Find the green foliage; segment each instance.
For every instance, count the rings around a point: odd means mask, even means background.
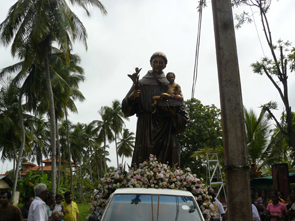
[[[91,183],[89,179],[80,179],[79,182],[82,186],[82,196],[80,200],[78,196],[77,199],[79,199],[78,202],[86,204],[90,202],[91,202],[91,194],[93,191],[93,190],[97,188],[101,181],[96,179],[96,180],[92,182]]]
[[[245,12],[244,12],[240,14],[235,14],[235,19],[238,21],[236,25],[234,26],[237,28],[241,28],[244,23],[251,23],[252,21],[251,17],[250,17],[249,13]]]
[[[287,147],[285,148],[292,146],[291,143],[289,136],[285,136],[285,134],[280,131],[279,128],[276,128],[274,131],[274,133],[277,133],[277,136],[280,137],[280,140],[281,146]],[[285,120],[287,116],[284,112],[283,112],[281,116],[282,127],[284,131],[287,131],[287,124]],[[292,112],[292,126],[294,132],[295,130],[295,112]],[[293,165],[295,162],[294,160],[292,163]],[[277,142],[279,142],[278,140]]]
[[[260,11],[261,10],[262,13],[267,13],[269,9],[271,4],[271,0],[231,0],[232,6],[233,7],[240,7],[244,5],[249,6],[251,6],[258,7]],[[241,14],[235,14],[235,18],[237,22],[236,27],[236,28],[240,28],[243,24],[252,22],[252,18],[251,17],[253,13],[251,11],[251,13],[243,11]]]
[[[291,51],[288,56],[288,58],[290,62],[290,67],[289,67],[291,72],[293,72],[295,69],[295,50],[294,46],[291,50]]]
[[[13,181],[14,177],[14,170],[12,169],[10,170],[5,172],[4,174],[8,174],[8,175]]]
[[[201,174],[205,174],[205,170],[203,162],[200,158],[197,162],[195,158],[191,158],[195,151],[200,150],[206,148],[212,148],[214,149],[221,145],[222,145],[222,132],[221,125],[220,110],[213,105],[203,105],[200,101],[195,99],[185,101],[189,113],[190,119],[184,132],[177,135],[177,138],[180,149],[181,155],[181,167],[183,168],[190,167],[193,173]]]
[[[275,121],[277,126],[285,136],[289,136],[290,144],[293,150],[293,155],[295,155],[295,133],[293,127],[291,107],[289,103],[288,86],[288,79],[289,71],[292,72],[294,71],[295,63],[295,52],[294,47],[291,47],[291,43],[288,41],[284,41],[280,39],[277,42],[277,44],[273,43],[272,36],[272,31],[270,28],[270,24],[267,15],[271,5],[272,0],[249,0],[245,1],[241,0],[235,0],[234,5],[238,6],[242,5],[253,6],[259,11],[260,18],[263,29],[263,32],[271,54],[271,58],[264,57],[261,61],[255,62],[251,64],[254,72],[261,75],[265,74],[275,88],[279,94],[282,102],[283,102],[286,113],[286,117],[283,122],[280,123],[272,112],[273,101],[263,106],[263,110],[266,110],[271,117]],[[238,23],[243,23],[243,17],[236,16],[238,19]],[[284,130],[283,125],[285,122],[287,126]]]
[[[270,126],[269,121],[266,117],[266,113],[263,109],[258,117],[255,114],[253,110],[249,110],[244,109],[245,126],[246,132],[246,139],[248,156],[248,160],[250,164],[257,164],[262,161],[266,159],[267,155],[266,150],[268,143],[268,138],[270,134]]]
[[[86,220],[86,216],[87,218],[90,213],[89,209],[91,208],[91,204],[87,203],[77,203],[77,204],[79,211],[79,220],[84,220],[82,221]]]
[[[122,138],[118,143],[118,154],[121,158],[122,155],[122,164],[123,162],[124,156],[128,157],[132,157],[132,153],[134,148],[134,142],[135,140],[134,133],[129,131],[128,129],[124,129],[122,134]]]
[[[28,195],[32,196],[36,195],[34,193],[34,187],[39,183],[43,183],[50,187],[50,183],[47,178],[48,177],[46,173],[42,176],[39,171],[37,171],[33,172],[31,169],[23,179],[18,181],[18,185],[20,192],[20,198],[23,199],[24,199],[24,197]]]

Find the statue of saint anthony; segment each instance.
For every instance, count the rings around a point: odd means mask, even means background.
[[[160,163],[168,163],[172,166],[180,166],[180,152],[176,140],[176,134],[184,131],[186,124],[189,120],[189,116],[186,109],[185,104],[182,100],[174,100],[174,96],[172,96],[161,105],[162,100],[158,103],[157,111],[154,114],[153,97],[156,96],[161,96],[162,94],[167,92],[167,86],[169,83],[163,72],[167,64],[167,59],[164,53],[160,52],[156,52],[151,56],[150,61],[152,68],[142,79],[138,80],[138,74],[140,70],[136,67],[136,73],[128,76],[135,82],[122,102],[122,110],[127,117],[136,114],[138,118],[137,125],[135,146],[132,160],[132,164],[138,165],[149,158],[151,154],[155,155]]]

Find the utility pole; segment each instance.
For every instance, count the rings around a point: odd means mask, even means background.
[[[252,217],[249,169],[246,152],[246,140],[244,120],[241,88],[238,63],[234,26],[232,12],[231,0],[212,0],[212,5],[214,25],[218,72],[220,96],[223,137],[224,152],[227,200],[228,216],[228,221],[251,221]]]

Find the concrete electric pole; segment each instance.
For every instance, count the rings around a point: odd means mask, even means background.
[[[249,169],[246,152],[246,140],[241,89],[237,52],[232,11],[231,0],[212,0],[212,5],[214,25],[218,71],[222,121],[225,167],[228,215],[228,221],[251,221],[252,217]]]

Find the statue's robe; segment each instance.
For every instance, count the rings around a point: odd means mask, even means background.
[[[152,100],[153,96],[158,96],[167,90],[163,83],[169,84],[163,72],[158,78],[162,83],[162,85],[156,81],[151,70],[140,80],[140,96],[133,101],[129,101],[129,96],[134,90],[134,84],[122,102],[122,110],[127,117],[136,114],[138,118],[137,125],[135,146],[132,159],[132,164],[137,164],[138,165],[149,158],[150,154],[156,155],[159,162],[164,163],[169,162],[169,165],[175,165],[180,166],[180,152],[176,140],[176,134],[183,131],[187,122],[189,121],[189,117],[185,105],[183,101],[177,112],[177,115],[172,117],[167,111],[160,109],[153,114],[154,108],[152,105]]]

